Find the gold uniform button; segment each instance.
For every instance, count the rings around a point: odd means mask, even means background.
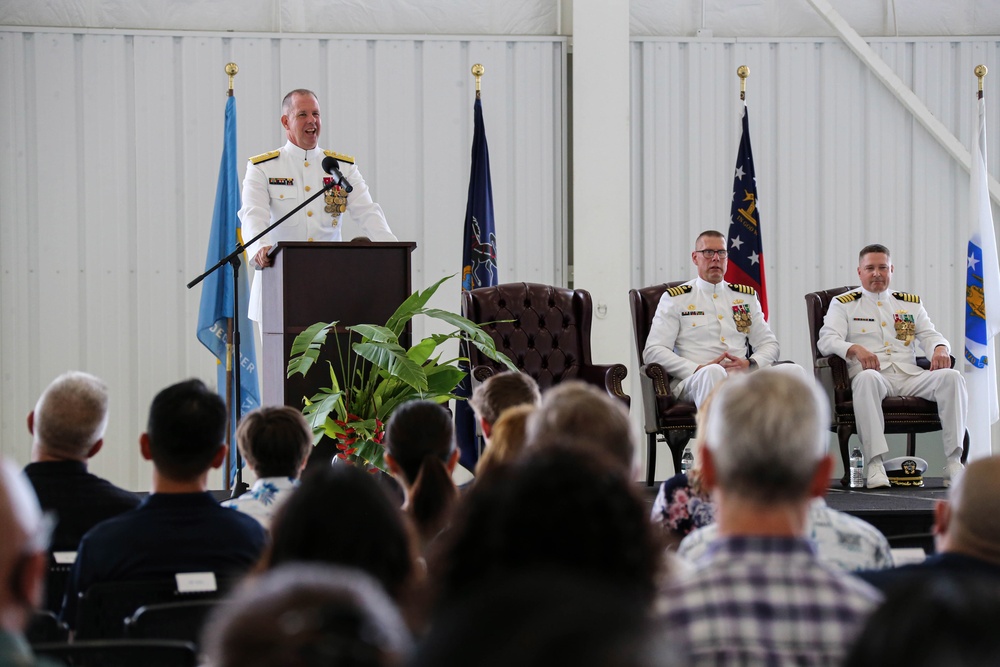
[[[307,212],[307,217],[311,217],[313,216],[313,212],[314,211],[310,210],[308,211]]]
[[[887,324],[883,321],[881,324],[882,327],[885,327],[886,325]]]
[[[304,188],[305,191],[308,192],[311,190],[311,187],[307,185]]]
[[[312,242],[315,240],[311,237],[309,237],[308,240],[308,242]]]
[[[279,199],[283,199],[285,195],[281,194],[279,195]]]
[[[879,301],[877,302],[877,306],[881,306],[883,302]]]
[[[309,167],[310,165],[311,164],[307,161],[305,161],[304,164],[305,167]]]
[[[719,315],[718,318],[719,320],[723,320],[724,318],[724,316],[723,315]]]
[[[721,342],[725,342],[725,337],[722,337],[720,338]]]
[[[717,294],[713,294],[713,299],[717,299]]]

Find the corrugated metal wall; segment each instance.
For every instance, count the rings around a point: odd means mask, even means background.
[[[398,238],[417,242],[412,283],[419,288],[460,270],[462,232],[469,175],[474,89],[471,64],[484,63],[483,104],[492,160],[501,278],[560,283],[563,272],[564,199],[562,194],[565,45],[561,38],[535,39],[295,36],[0,29],[0,440],[0,452],[24,464],[31,448],[23,420],[46,383],[66,369],[83,369],[103,377],[111,387],[112,417],[105,447],[92,470],[132,489],[148,488],[149,466],[139,460],[137,443],[152,395],[166,384],[194,375],[214,383],[214,359],[194,337],[200,292],[184,286],[203,270],[221,151],[227,61],[237,62],[239,153],[246,158],[285,143],[279,120],[281,95],[295,87],[316,89],[324,112],[323,146],[354,155]],[[458,310],[458,279],[440,293],[435,306]],[[332,289],[363,289],[362,283]]]
[[[782,356],[811,369],[804,293],[857,282],[857,251],[867,243],[882,242],[892,250],[896,268],[892,287],[921,294],[937,326],[960,352],[964,336],[965,249],[968,240],[969,176],[840,40],[711,40],[645,39],[632,42],[633,283],[637,286],[695,276],[690,257],[694,237],[704,229],[728,230],[734,168],[740,134],[739,65],[750,66],[747,100],[756,173],[772,327],[782,344]],[[889,39],[871,43],[874,49],[966,147],[971,146],[976,110],[974,65],[984,63],[998,73],[998,40]],[[989,76],[986,87],[990,172],[995,174],[1000,149],[1000,84]],[[921,456],[942,458],[936,446],[923,446]]]

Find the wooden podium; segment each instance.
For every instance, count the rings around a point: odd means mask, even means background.
[[[297,335],[316,322],[338,321],[338,330],[353,324],[383,324],[411,293],[411,254],[417,244],[410,242],[278,242],[269,254],[274,264],[262,271],[262,349],[263,405],[287,405],[301,410],[304,397],[312,397],[319,387],[329,386],[329,360],[338,372],[341,363],[332,329],[319,361],[304,378],[298,375],[286,379],[286,370],[293,340]],[[409,331],[401,344],[409,346]],[[347,336],[341,336],[341,342],[346,344]]]

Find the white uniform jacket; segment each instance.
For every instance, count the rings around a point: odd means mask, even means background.
[[[764,317],[755,291],[750,287],[722,282],[716,285],[697,278],[663,293],[657,308],[643,354],[644,361],[659,363],[671,374],[674,384],[691,376],[699,366],[709,362],[726,352],[741,358],[747,358],[747,341],[754,351],[750,357],[761,369],[770,366],[779,358],[779,344]]]
[[[893,367],[904,374],[915,375],[925,371],[915,363],[917,342],[925,356],[930,357],[938,345],[943,345],[950,351],[948,341],[937,332],[918,296],[901,292],[874,293],[860,288],[834,298],[831,302],[819,335],[818,348],[823,355],[834,354],[846,360],[851,379],[862,370],[860,362],[847,356],[848,349],[856,343],[876,355],[883,371]]]
[[[324,150],[319,147],[307,151],[288,141],[280,150],[250,159],[242,188],[242,207],[239,213],[243,239],[248,241],[324,187],[324,178],[330,178],[323,170]],[[373,201],[363,177],[350,158],[341,155],[339,161],[342,174],[354,189],[347,197],[346,211],[336,218],[326,210],[325,196],[321,195],[291,218],[246,248],[252,268],[258,268],[252,260],[261,247],[273,245],[280,241],[342,241],[341,229],[346,216],[357,223],[365,234],[374,241],[397,241],[387,223],[381,207]],[[248,312],[251,319],[259,321],[261,313],[261,284],[259,272],[254,271]]]

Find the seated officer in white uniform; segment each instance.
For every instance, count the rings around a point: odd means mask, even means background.
[[[335,179],[321,168],[324,157],[333,157],[338,161],[344,178],[354,189],[348,194],[345,187],[337,186],[247,248],[251,266],[259,270],[272,265],[267,253],[278,241],[341,241],[342,217],[345,213],[360,226],[364,234],[373,241],[397,241],[387,223],[381,207],[373,201],[367,186],[352,157],[324,150],[317,145],[321,129],[320,107],[315,94],[310,90],[296,89],[287,94],[283,101],[281,123],[287,133],[287,142],[282,148],[250,158],[243,184],[241,218],[243,239],[249,240]],[[259,322],[261,311],[261,283],[259,274],[255,271],[249,302],[249,317]]]
[[[889,482],[882,460],[888,449],[884,433],[884,419],[880,402],[887,396],[915,396],[937,402],[946,461],[944,475],[946,485],[963,470],[960,460],[965,431],[968,399],[963,375],[951,368],[950,349],[947,340],[936,331],[918,296],[901,292],[887,292],[893,270],[888,248],[874,243],[860,250],[858,272],[862,289],[843,294],[832,300],[820,333],[818,348],[825,355],[835,354],[846,360],[852,383],[854,409],[858,431],[865,453],[868,488],[889,487]],[[924,370],[916,364],[916,342],[931,361],[931,371]]]
[[[691,257],[699,272],[696,279],[667,290],[660,299],[643,354],[644,362],[660,363],[673,378],[671,389],[676,397],[700,405],[717,385],[731,373],[769,367],[778,359],[779,345],[763,314],[755,291],[752,287],[724,282],[727,261],[726,238],[719,231],[709,230],[698,235]],[[805,373],[799,366],[784,363],[780,368],[798,373]]]

